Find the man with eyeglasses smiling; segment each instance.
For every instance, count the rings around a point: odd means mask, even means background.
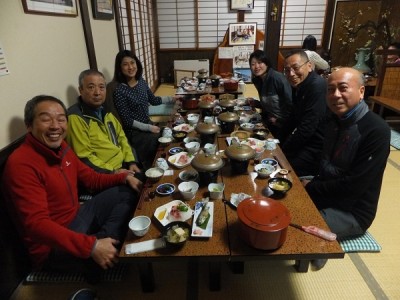
[[[322,147],[323,135],[323,129],[320,123],[327,110],[325,99],[327,90],[327,85],[325,80],[314,71],[306,53],[302,50],[298,50],[289,54],[285,59],[284,73],[292,88],[292,97],[293,107],[292,112],[287,122],[283,125],[282,130],[281,141],[282,149],[298,176],[302,176],[315,175],[318,170],[318,165]]]

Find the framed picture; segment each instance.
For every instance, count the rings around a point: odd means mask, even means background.
[[[112,1],[114,0],[92,0],[93,18],[96,19],[105,20],[109,20],[113,19],[113,8]]]
[[[256,31],[257,23],[232,23],[230,24],[229,25],[229,45],[233,46],[236,45],[255,45],[256,39]]]
[[[77,8],[76,0],[22,0],[23,7],[25,13],[39,14],[46,15],[54,15],[61,16],[76,17],[78,13]]]
[[[231,10],[253,10],[254,8],[254,0],[231,0]]]
[[[246,83],[250,83],[252,82],[252,78],[251,69],[249,68],[233,68],[233,72],[235,77],[241,79]]]
[[[247,45],[243,46],[236,46],[232,47],[233,49],[233,68],[249,68],[249,60],[250,56],[254,50],[254,45]]]

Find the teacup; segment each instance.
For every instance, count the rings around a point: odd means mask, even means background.
[[[200,148],[200,143],[195,141],[191,142],[185,144],[185,148],[187,149],[188,153],[193,154],[197,152]]]
[[[168,127],[165,127],[163,130],[162,136],[165,137],[171,137],[172,139],[172,129]]]
[[[181,182],[178,186],[178,189],[180,192],[183,198],[183,200],[190,200],[194,198],[198,190],[199,186],[199,185],[197,182],[193,181],[183,181],[185,182]]]
[[[204,145],[204,149],[205,153],[210,154],[215,154],[216,152],[216,145],[214,144],[207,143]]]
[[[223,198],[224,184],[222,183],[211,183],[208,185],[208,189],[210,194],[210,199],[214,200],[221,199]]]
[[[199,116],[200,118],[199,114],[188,114],[187,116],[187,120],[190,125],[196,125],[199,121]]]

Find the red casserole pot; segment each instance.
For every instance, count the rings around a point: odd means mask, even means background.
[[[263,196],[256,196],[247,198],[240,202],[237,208],[239,223],[239,235],[247,244],[255,248],[265,250],[273,250],[282,246],[286,239],[287,231],[291,218],[289,211],[284,205],[277,201]]]
[[[198,106],[198,101],[199,103],[198,99],[194,98],[190,99],[183,99],[182,102],[182,107],[185,109],[196,109]]]

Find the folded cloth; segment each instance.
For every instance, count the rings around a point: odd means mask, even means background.
[[[134,243],[129,244],[125,246],[125,253],[128,254],[134,254],[144,252],[161,248],[164,248],[166,245],[165,240],[162,238],[158,238],[160,239],[155,239],[142,242]]]

